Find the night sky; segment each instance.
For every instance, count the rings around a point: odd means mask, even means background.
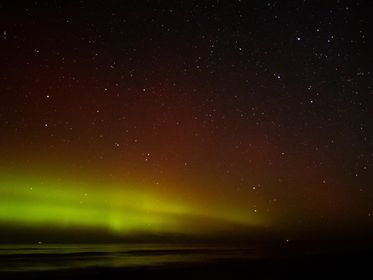
[[[0,223],[4,229],[16,226],[39,228],[52,227],[62,231],[81,229],[107,230],[120,236],[142,233],[205,234],[247,233],[260,230],[284,232],[289,236],[301,232],[360,232],[373,229],[373,144],[372,137],[373,51],[373,25],[369,1],[0,1]]]

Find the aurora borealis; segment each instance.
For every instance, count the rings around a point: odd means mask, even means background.
[[[211,220],[217,220],[245,225],[256,225],[260,224],[258,217],[240,212],[234,208],[228,208],[218,209],[195,204],[189,204],[185,201],[178,202],[172,200],[166,201],[149,192],[139,191],[140,186],[132,185],[127,186],[123,185],[115,186],[109,185],[91,184],[56,179],[56,177],[39,179],[29,176],[20,180],[13,177],[3,180],[1,191],[2,195],[0,217],[3,222],[11,222],[40,226],[55,226],[65,229],[71,227],[103,227],[116,234],[136,233],[140,232],[163,233],[178,233],[189,234],[202,233],[211,230],[211,225],[205,223]],[[203,223],[197,223],[194,216],[200,217]]]
[[[171,234],[183,236],[245,235],[254,232],[272,232],[291,239],[300,234],[321,234],[336,230],[340,235],[373,230],[372,150],[372,30],[368,27],[373,24],[362,1],[235,1],[4,1],[0,5],[0,225],[3,232],[10,228],[45,230],[51,228],[56,231],[102,230],[123,237],[139,234]]]

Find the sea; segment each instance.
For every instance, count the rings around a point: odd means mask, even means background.
[[[223,245],[187,244],[27,244],[21,245],[0,245],[0,272],[31,272],[40,271],[88,269],[93,268],[119,268],[142,267],[152,267],[179,264],[204,263],[232,260],[231,261],[260,258],[263,254],[260,248],[253,246],[251,248],[233,247]]]

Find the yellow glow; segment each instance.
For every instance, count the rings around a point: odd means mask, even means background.
[[[148,191],[142,191],[141,186],[118,184],[105,185],[101,183],[91,184],[84,183],[74,180],[66,180],[25,176],[10,177],[2,176],[0,180],[0,222],[9,222],[24,225],[56,225],[62,227],[76,226],[81,227],[91,227],[107,229],[119,234],[127,234],[133,232],[142,232],[199,233],[211,230],[212,223],[243,225],[260,225],[262,221],[259,216],[223,206],[217,207],[213,205],[201,205],[188,201],[166,199]],[[206,224],[202,221],[211,221]]]

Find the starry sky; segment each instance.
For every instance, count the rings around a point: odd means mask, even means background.
[[[337,229],[341,232],[373,230],[373,155],[372,126],[373,61],[372,20],[367,1],[59,1],[0,1],[0,223],[4,228],[16,226],[53,227],[63,230],[75,228],[98,228],[124,235],[141,232],[187,234],[243,233],[263,229],[294,234],[298,232],[325,232]]]

